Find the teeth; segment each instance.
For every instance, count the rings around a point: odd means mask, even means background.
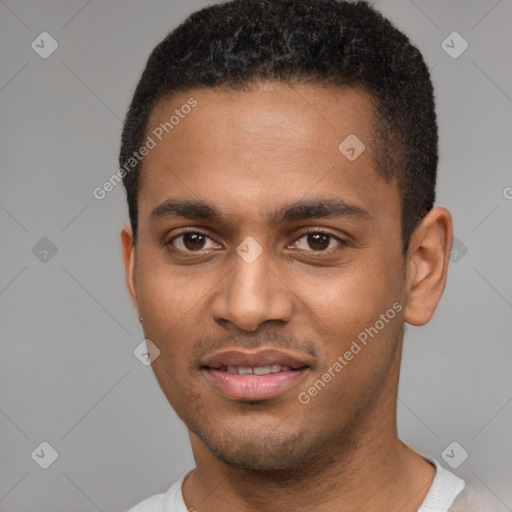
[[[269,366],[264,366],[266,367],[257,367],[253,368],[253,373],[257,375],[263,375],[270,374],[271,371]]]
[[[291,371],[291,367],[287,366],[283,366],[278,364],[274,364],[270,365],[257,367],[233,366],[228,366],[230,365],[224,367],[225,371],[230,374],[247,375],[251,374],[260,375],[267,375],[271,373],[277,373],[283,371]]]

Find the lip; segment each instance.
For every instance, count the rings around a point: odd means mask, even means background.
[[[256,351],[228,350],[216,353],[205,359],[201,369],[207,381],[223,394],[233,399],[243,401],[250,401],[267,400],[276,397],[297,384],[304,376],[309,367],[308,361],[303,359],[299,356],[289,352],[278,351],[274,349],[261,349]],[[275,364],[291,367],[289,371],[260,375],[249,374],[245,375],[231,374],[221,369],[227,366],[241,366],[254,367],[271,365]]]
[[[216,369],[226,366],[249,366],[251,367],[264,366],[272,364],[279,364],[282,366],[288,366],[296,370],[305,366],[309,366],[308,361],[293,353],[271,349],[262,349],[251,351],[230,349],[218,352],[206,358],[201,366]]]

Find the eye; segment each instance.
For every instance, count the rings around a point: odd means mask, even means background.
[[[205,246],[207,240],[210,240],[214,246],[216,245],[210,237],[204,233],[197,231],[192,231],[188,232],[185,232],[175,236],[169,240],[166,244],[174,247],[179,250],[186,252],[194,252],[213,248],[215,247],[211,247]]]
[[[339,238],[329,233],[325,233],[320,231],[310,232],[303,235],[293,243],[300,249],[304,250],[308,250],[308,247],[316,252],[325,251],[333,247],[332,246],[331,242],[335,241],[339,245],[345,246],[345,242]],[[305,243],[302,243],[302,248],[300,241],[305,238]]]

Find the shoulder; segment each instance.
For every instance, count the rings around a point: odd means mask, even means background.
[[[483,489],[478,489],[472,486],[468,486],[466,485],[456,498],[449,510],[449,512],[497,512],[510,510],[491,493]]]
[[[189,471],[180,477],[166,492],[154,495],[144,500],[128,510],[128,512],[187,512],[187,509],[183,499],[182,490],[182,484]]]
[[[425,457],[429,461],[436,466],[436,474],[428,494],[418,512],[506,512],[510,510],[493,495],[485,489],[480,489],[468,484],[450,471],[442,467],[437,460]]]
[[[144,500],[128,510],[128,512],[164,512],[164,503],[165,493],[154,495]]]

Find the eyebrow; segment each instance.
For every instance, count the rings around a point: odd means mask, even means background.
[[[181,217],[194,220],[194,219],[198,219],[222,221],[223,217],[216,209],[214,206],[210,205],[204,201],[198,200],[184,200],[169,198],[151,211],[150,218],[151,221],[156,221],[163,218]]]
[[[325,198],[315,198],[307,200],[303,200],[282,206],[267,217],[269,223],[276,224],[308,219],[327,218],[344,218],[367,219],[371,218],[370,213],[364,209],[341,199]],[[194,220],[206,220],[224,222],[228,219],[211,204],[201,200],[184,200],[173,198],[169,198],[150,212],[150,220],[155,222],[163,218],[179,217]]]
[[[281,223],[307,219],[326,218],[355,218],[368,219],[372,217],[369,212],[358,206],[347,202],[341,199],[322,198],[314,199],[300,201],[286,205],[276,211],[271,219],[271,223]]]

